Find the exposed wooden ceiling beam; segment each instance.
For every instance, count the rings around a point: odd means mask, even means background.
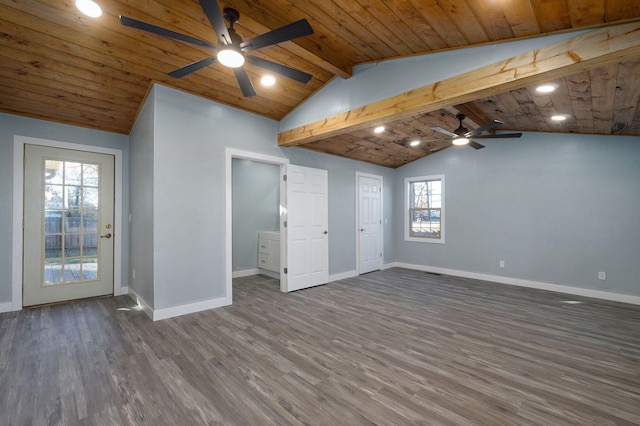
[[[567,76],[640,55],[640,23],[636,22],[627,24],[597,29],[482,68],[396,95],[386,99],[289,130],[279,133],[278,146],[294,146],[316,141],[343,133],[361,129],[459,104],[480,98],[495,95],[553,79]]]

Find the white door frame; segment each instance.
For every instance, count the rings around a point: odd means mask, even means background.
[[[232,161],[234,158],[250,160],[265,163],[277,165],[280,167],[280,175],[281,177],[286,164],[289,164],[289,159],[284,157],[279,157],[231,148],[226,148],[225,153],[225,236],[226,243],[225,256],[225,269],[226,293],[225,297],[228,304],[232,305],[232,284],[233,280],[232,267],[232,258],[233,254],[232,249],[232,228],[233,224],[232,217]],[[281,210],[280,216],[281,231],[280,234],[280,247],[281,253],[280,278],[281,282],[287,278],[282,272],[286,257],[286,235],[282,230],[282,221],[283,215]],[[280,203],[281,209],[286,208],[286,191],[282,179],[280,179]]]
[[[114,211],[114,295],[128,294],[128,287],[122,287],[122,230],[124,225],[122,221],[123,171],[123,150],[74,143],[15,135],[14,140],[13,179],[13,217],[12,228],[13,232],[12,245],[12,311],[22,310],[23,264],[23,213],[24,191],[24,145],[29,144],[58,148],[113,155],[115,162],[115,177],[114,188],[115,192]]]
[[[383,176],[360,172],[356,172],[355,178],[356,196],[356,227],[355,231],[356,235],[356,274],[360,276],[360,258],[361,254],[360,247],[360,192],[359,179],[361,176],[380,180],[380,184],[381,188],[380,193],[380,217],[382,222],[380,226],[380,240],[379,242],[382,255],[380,262],[381,269],[383,269],[384,261],[383,263],[384,255],[384,230],[383,207],[384,202],[383,199],[384,194],[383,191]]]

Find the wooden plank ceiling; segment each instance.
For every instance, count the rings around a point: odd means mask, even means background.
[[[79,14],[72,0],[0,0],[0,112],[127,134],[153,81],[278,120],[336,76],[348,78],[354,65],[386,59],[530,37],[540,35],[640,20],[640,2],[621,0],[521,0],[499,1],[473,0],[224,0],[219,7],[233,7],[240,12],[240,21],[235,28],[244,40],[306,17],[316,31],[313,35],[258,50],[254,55],[310,73],[314,78],[306,84],[279,77],[275,87],[265,88],[257,83],[265,71],[251,64],[244,65],[258,93],[256,97],[244,98],[231,71],[217,63],[180,79],[169,77],[167,72],[211,55],[213,51],[122,26],[117,17],[124,15],[217,44],[216,35],[197,0],[98,0],[105,14],[96,20]],[[620,62],[553,80],[559,90],[545,97],[535,94],[532,87],[516,88],[447,108],[389,121],[385,135],[373,137],[368,130],[343,129],[338,135],[303,145],[307,148],[396,168],[430,153],[436,142],[409,149],[407,140],[436,138],[431,126],[456,129],[455,112],[462,111],[471,118],[464,123],[470,128],[493,119],[503,120],[505,130],[639,135],[639,58],[621,58]],[[561,123],[550,121],[552,113],[566,113],[570,118]]]

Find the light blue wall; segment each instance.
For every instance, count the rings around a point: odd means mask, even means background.
[[[0,113],[0,304],[12,302],[12,286],[11,282],[12,270],[11,262],[12,258],[13,170],[13,159],[14,135],[18,135],[65,142],[118,149],[123,152],[123,217],[127,217],[129,205],[128,200],[128,187],[129,183],[128,166],[129,157],[127,136],[113,133],[99,131]],[[124,225],[123,230],[122,286],[128,286],[128,227]]]
[[[131,259],[130,282],[130,288],[150,306],[154,304],[154,201],[153,192],[155,187],[153,179],[154,175],[154,92],[153,88],[138,116],[130,135],[130,211],[131,215],[130,230],[130,255]]]
[[[131,199],[131,243],[125,227],[122,286],[128,285],[130,271],[136,268],[136,278],[130,286],[157,310],[225,296],[225,149],[229,147],[256,153],[290,158],[291,163],[329,170],[329,273],[333,275],[356,270],[356,171],[384,176],[384,263],[400,262],[511,277],[640,296],[638,261],[640,234],[636,213],[640,211],[639,138],[528,134],[518,141],[488,141],[486,149],[452,148],[395,170],[297,148],[277,147],[278,122],[156,84],[131,133],[131,165],[129,169],[129,137],[9,115],[0,114],[0,304],[11,301],[12,170],[13,134],[122,149],[124,156],[124,218],[128,217]],[[381,99],[572,35],[566,35],[479,48],[406,59],[359,67],[352,80],[335,80],[279,123],[282,131]],[[446,242],[443,246],[403,242],[403,177],[439,173],[446,174],[447,219]],[[607,271],[607,281],[597,281],[597,271]],[[497,268],[500,259],[506,262],[506,268]]]
[[[468,147],[453,147],[398,169],[394,186],[396,222],[394,232],[398,262],[508,277],[636,296],[640,295],[640,221],[640,137],[610,137],[527,133],[520,140],[487,141],[486,148],[477,151]],[[403,218],[404,177],[444,174],[446,182],[446,244],[406,243],[403,238]],[[606,281],[598,280],[598,271],[606,271]],[[505,268],[499,268],[499,260],[505,260]]]
[[[225,296],[224,268],[225,264],[225,163],[225,151],[226,147],[262,154],[290,158],[292,164],[328,169],[329,173],[329,210],[330,246],[329,274],[335,274],[356,270],[355,235],[355,171],[361,171],[385,176],[385,214],[392,223],[391,192],[393,170],[297,148],[281,148],[277,146],[277,122],[156,84],[154,88],[154,217],[154,309],[166,308]],[[393,261],[391,229],[388,225],[385,230],[386,262]]]
[[[258,250],[258,231],[279,231],[280,181],[280,166],[242,159],[232,159],[233,228],[232,232],[233,238],[232,244],[233,250],[232,271],[240,271],[258,268],[257,256]]]
[[[154,308],[158,309],[225,297],[225,149],[228,147],[283,157],[275,142],[277,122],[156,84],[154,88],[155,120],[154,139]]]

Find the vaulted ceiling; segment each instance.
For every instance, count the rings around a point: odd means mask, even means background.
[[[251,64],[244,65],[258,95],[244,98],[232,71],[216,63],[180,79],[168,76],[170,71],[212,55],[212,50],[133,29],[119,23],[120,14],[216,44],[216,34],[197,0],[98,0],[105,14],[96,20],[79,14],[72,0],[0,0],[0,111],[20,115],[125,134],[129,132],[153,81],[278,120],[335,77],[349,78],[355,65],[405,56],[507,41],[566,31],[640,21],[640,2],[621,0],[224,0],[219,7],[234,7],[241,15],[235,31],[245,40],[306,17],[315,31],[313,35],[261,49],[251,54],[312,74],[312,79],[306,84],[280,77],[275,86],[269,88],[258,85],[264,70]],[[495,84],[496,90],[474,92],[475,97],[450,97],[447,102],[408,110],[399,115],[384,114],[359,123],[345,122],[319,137],[280,141],[281,145],[296,145],[394,168],[437,151],[439,141],[408,147],[407,141],[441,138],[431,127],[453,129],[459,126],[455,116],[459,111],[470,117],[465,123],[470,130],[490,120],[499,119],[506,130],[599,134],[640,135],[640,59],[636,50],[626,49],[583,69],[568,67],[547,74],[559,90],[547,96],[536,95],[531,80],[522,80],[520,86]],[[366,126],[384,122],[388,131],[374,137]],[[561,123],[551,121],[549,116],[562,112],[569,118]]]

